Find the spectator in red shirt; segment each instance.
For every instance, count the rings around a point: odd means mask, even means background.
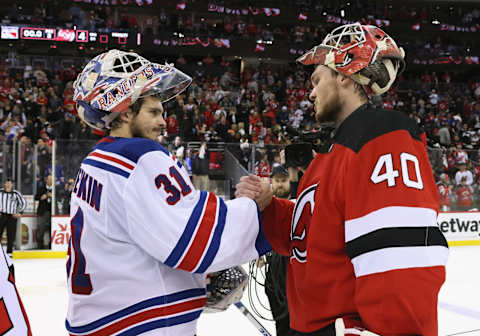
[[[64,100],[62,108],[64,109],[64,111],[69,113],[75,116],[77,115],[76,104],[77,103],[73,100],[71,95],[67,95]]]
[[[261,161],[256,164],[255,167],[255,174],[260,177],[270,177],[271,173],[271,167],[268,161],[268,155],[266,154],[264,154]]]
[[[47,105],[48,101],[48,100],[43,90],[41,90],[36,100],[36,103],[41,106],[43,105]]]
[[[437,182],[437,186],[439,194],[440,204],[440,210],[443,211],[450,211],[451,200],[450,199],[452,187],[450,183],[449,182],[449,178],[447,174],[444,173],[440,175],[440,181]]]
[[[179,132],[178,121],[175,114],[172,114],[166,118],[167,130],[167,131],[169,138],[173,139],[176,135],[177,136]]]
[[[467,185],[467,179],[466,177],[462,177],[461,183],[459,187],[457,188],[456,192],[457,204],[458,210],[462,211],[466,211],[470,210],[472,203],[473,193],[471,187]]]
[[[246,30],[248,34],[252,37],[256,37],[255,36],[257,32],[257,28],[253,21],[253,19],[250,19],[250,21],[248,25]]]

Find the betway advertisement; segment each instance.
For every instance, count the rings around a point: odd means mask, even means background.
[[[447,241],[454,243],[450,245],[480,245],[480,233],[479,229],[480,221],[480,212],[477,211],[473,212],[440,212],[437,220],[438,226],[442,232],[446,237]]]

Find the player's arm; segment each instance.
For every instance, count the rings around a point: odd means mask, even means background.
[[[346,250],[351,259],[356,277],[355,295],[354,300],[365,328],[380,335],[437,335],[437,303],[438,293],[445,279],[445,266],[448,254],[447,243],[437,226],[438,194],[422,136],[413,137],[405,129],[388,133],[369,141],[356,154],[352,151],[344,178],[345,210],[345,230]]]
[[[267,252],[271,249],[261,228],[261,218],[256,204],[253,200],[244,197],[227,202],[212,193],[196,190],[184,170],[179,167],[178,163],[162,152],[157,151],[146,154],[139,161],[134,173],[130,176],[124,191],[124,200],[127,214],[126,223],[127,229],[132,239],[148,253],[168,266],[192,272],[203,273],[220,270],[247,262]]]
[[[294,202],[284,199],[273,197],[270,205],[266,207],[262,213],[262,218],[263,228],[269,242],[277,253],[288,256],[289,254],[290,231],[290,227],[294,206]]]

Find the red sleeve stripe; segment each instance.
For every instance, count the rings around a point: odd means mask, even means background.
[[[112,165],[121,169],[129,173],[135,168],[135,163],[131,161],[124,157],[117,154],[105,151],[99,150],[97,149],[89,154],[88,157],[91,159]]]
[[[176,267],[190,272],[194,270],[202,258],[207,249],[210,238],[217,219],[218,203],[217,198],[213,193],[209,193],[204,212],[200,223],[194,235],[190,245],[187,249],[185,254],[181,260],[180,264]]]
[[[348,242],[377,230],[385,228],[412,227],[421,227],[432,226],[437,227],[437,221],[436,223],[437,214],[435,210],[430,208],[394,206],[390,206],[371,212],[364,216],[345,221],[345,241]]]

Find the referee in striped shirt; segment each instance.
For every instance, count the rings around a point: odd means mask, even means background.
[[[13,189],[13,183],[11,180],[7,180],[3,188],[0,189],[0,239],[3,235],[3,233],[5,226],[7,229],[7,254],[11,255],[16,234],[17,224],[17,219],[20,218],[22,213],[26,206],[26,202],[23,196],[17,191]]]

